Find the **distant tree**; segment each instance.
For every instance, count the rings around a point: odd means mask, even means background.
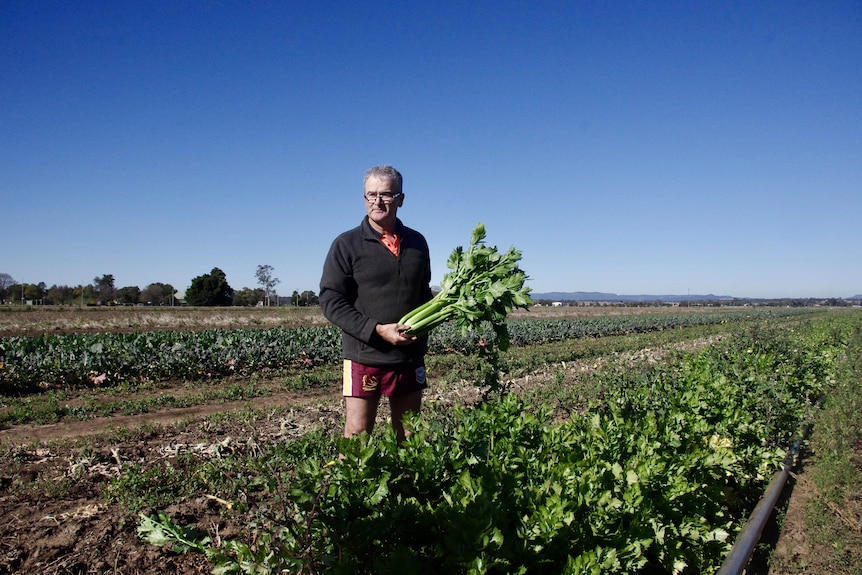
[[[29,301],[32,302],[41,299],[43,294],[40,290],[38,285],[30,284],[18,284],[17,283],[9,286],[6,291],[6,298],[9,303],[15,303],[24,304]]]
[[[310,306],[319,305],[319,298],[312,290],[306,290],[301,293],[294,291],[290,299],[290,306]]]
[[[93,285],[80,285],[73,289],[74,302],[83,305],[93,305],[99,301],[98,296]]]
[[[110,274],[106,274],[99,277],[95,277],[93,281],[94,285],[94,290],[100,302],[107,303],[113,302],[116,297],[116,290],[114,284],[114,276]]]
[[[47,289],[45,298],[55,305],[69,305],[75,303],[74,289],[67,285],[58,286],[56,284]]]
[[[186,292],[186,301],[189,306],[229,306],[233,303],[234,291],[227,282],[225,273],[215,266],[210,273],[196,277],[192,280],[191,285]]]
[[[162,288],[162,294],[165,299],[164,303],[172,306],[176,304],[176,297],[177,291],[172,284],[161,284]]]
[[[258,265],[255,275],[259,283],[262,287],[264,291],[265,297],[264,301],[267,306],[271,305],[271,298],[276,297],[275,290],[275,286],[281,281],[277,278],[273,278],[272,275],[274,268],[269,265]]]
[[[319,304],[319,300],[315,293],[311,290],[306,290],[301,293],[300,296],[299,306],[313,306]]]
[[[40,282],[39,284],[24,284],[24,300],[41,303],[44,298],[46,290],[44,282]]]
[[[24,299],[24,292],[26,284],[13,283],[6,288],[6,299],[7,303],[15,303],[22,304]]]
[[[116,292],[115,299],[117,303],[125,305],[134,305],[139,302],[139,298],[141,291],[139,287],[135,286],[128,286],[118,289]]]
[[[252,289],[247,287],[245,287],[235,293],[233,304],[235,306],[255,306],[265,301],[265,293],[263,289],[259,288]]]
[[[7,290],[12,286],[16,284],[16,282],[10,274],[6,273],[0,273],[0,303],[6,303]]]
[[[162,305],[173,305],[176,291],[172,285],[157,282],[149,284],[140,294],[138,302],[159,306]]]

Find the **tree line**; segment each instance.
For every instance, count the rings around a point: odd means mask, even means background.
[[[58,285],[47,286],[43,281],[37,284],[19,283],[9,273],[0,273],[0,303],[28,305],[74,305],[85,306],[108,305],[133,305],[166,306],[182,305],[197,306],[260,306],[281,305],[304,306],[318,305],[319,301],[316,294],[309,290],[302,292],[294,291],[290,297],[279,296],[275,288],[281,281],[273,276],[274,267],[268,265],[258,265],[255,276],[260,287],[235,290],[231,287],[224,272],[216,266],[208,273],[193,278],[182,299],[178,298],[178,290],[170,284],[155,282],[142,289],[137,286],[116,287],[114,275],[110,274],[95,277],[91,284],[78,286]]]

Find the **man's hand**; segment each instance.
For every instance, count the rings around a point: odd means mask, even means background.
[[[378,324],[376,327],[377,334],[384,340],[393,345],[408,345],[415,341],[418,337],[406,333],[410,326],[395,323],[389,324]]]

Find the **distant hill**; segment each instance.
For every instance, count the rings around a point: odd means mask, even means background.
[[[730,296],[719,296],[712,294],[701,295],[697,294],[677,295],[621,295],[612,293],[594,292],[552,292],[538,293],[534,292],[530,294],[533,300],[566,301],[640,302],[652,302],[656,301],[669,302],[696,301],[728,301],[736,298]]]

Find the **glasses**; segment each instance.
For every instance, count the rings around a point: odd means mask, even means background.
[[[375,203],[379,200],[386,204],[389,204],[402,195],[402,192],[395,193],[387,192],[367,192],[363,194],[365,198],[368,202]]]

